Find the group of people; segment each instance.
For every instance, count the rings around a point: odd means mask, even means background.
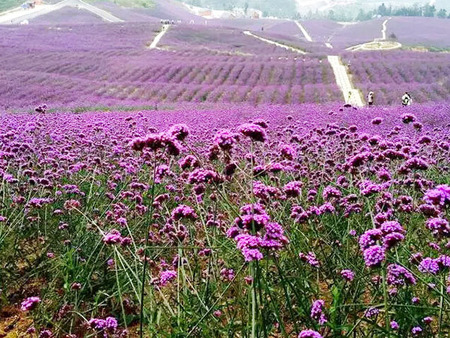
[[[412,101],[411,95],[407,92],[405,92],[401,98],[402,107],[403,106],[407,106],[411,105]],[[374,92],[372,91],[370,91],[367,96],[367,102],[369,106],[372,106],[374,103]]]

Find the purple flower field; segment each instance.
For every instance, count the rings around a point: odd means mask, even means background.
[[[1,27],[0,45],[5,46],[0,52],[1,67],[0,80],[0,106],[10,108],[33,107],[44,102],[54,107],[69,106],[93,106],[105,101],[133,101],[151,104],[162,102],[250,102],[254,104],[273,103],[318,103],[337,102],[341,100],[341,94],[335,83],[334,75],[329,64],[318,56],[299,57],[295,54],[244,35],[241,31],[230,29],[206,28],[195,26],[183,26],[170,29],[161,43],[162,50],[151,51],[146,49],[159,29],[159,24],[134,24],[54,26],[50,28],[42,26],[26,27]],[[88,33],[95,29],[95,35]]]
[[[127,9],[105,2],[96,5],[129,22],[106,24],[71,7],[37,18],[27,26],[0,26],[0,337],[78,338],[87,337],[295,337],[299,338],[350,337],[447,337],[450,333],[450,64],[448,54],[405,51],[379,52],[338,52],[349,45],[370,41],[381,34],[381,19],[344,27],[338,23],[302,22],[314,40],[307,43],[293,20],[218,20],[205,25],[186,23],[193,18],[174,2],[159,0],[149,9]],[[340,55],[355,87],[363,94],[374,91],[374,106],[360,108],[345,104],[327,55]],[[275,41],[305,49],[309,54],[302,55],[244,34],[245,29]],[[155,48],[152,42],[161,30],[160,19],[182,20],[168,28]],[[402,108],[400,95],[409,90],[414,104]],[[334,48],[324,47],[327,40]]]
[[[344,25],[339,23],[327,20],[312,20],[302,21],[302,24],[309,33],[313,41],[324,42],[328,42],[332,44],[334,48],[339,50],[374,40],[381,37],[382,19],[373,19],[375,20],[352,23]]]
[[[37,17],[29,21],[31,25],[37,24],[41,24],[48,25],[48,22],[50,22],[54,25],[61,25],[70,24],[74,25],[87,24],[97,24],[103,22],[101,18],[87,11],[69,7],[65,7],[57,11],[49,13],[45,15]]]
[[[447,36],[447,33],[450,29],[450,24],[449,20],[444,20],[437,18],[420,18],[396,17],[390,20],[388,24],[387,35],[395,34],[399,42],[406,45],[413,46],[421,46],[443,48],[450,48],[450,41]]]
[[[158,22],[162,19],[171,20],[180,20],[184,23],[188,23],[192,20],[198,23],[204,23],[204,19],[188,12],[185,7],[175,0],[152,0],[150,4],[149,8],[139,8],[140,6],[133,8],[125,8],[118,5],[113,2],[110,2],[102,0],[98,0],[92,3],[98,7],[105,10],[122,19],[129,22],[146,22],[153,21]]]
[[[450,97],[450,55],[446,53],[412,52],[405,51],[387,51],[383,52],[369,52],[347,53],[342,56],[348,65],[355,85],[365,93],[371,91],[375,91],[375,104],[386,105],[399,104],[401,96],[407,90],[412,96],[414,102],[421,103],[429,101],[437,102],[442,101],[448,101]]]
[[[241,105],[201,111],[188,107],[178,111],[91,113],[46,113],[45,105],[35,113],[3,114],[0,119],[2,194],[3,207],[0,217],[2,303],[19,307],[26,317],[23,330],[49,336],[79,337],[98,334],[110,337],[139,336],[140,327],[150,335],[161,333],[209,336],[258,333],[276,336],[325,337],[344,332],[365,335],[369,330],[380,335],[405,336],[417,327],[428,335],[448,332],[448,252],[450,189],[449,183],[450,125],[447,104],[403,108],[356,109],[337,106],[320,107],[315,105],[254,107]]]

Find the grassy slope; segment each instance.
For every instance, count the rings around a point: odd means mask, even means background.
[[[6,11],[13,8],[20,6],[24,1],[22,0],[4,0],[0,1],[0,12]]]
[[[109,1],[117,4],[118,5],[125,7],[141,7],[148,8],[153,6],[154,4],[152,0],[109,0]],[[0,0],[0,12],[6,11],[16,7],[18,7],[23,3],[27,1],[25,0]],[[54,0],[50,1],[46,0],[45,3],[52,3],[59,2]],[[89,0],[86,2],[94,2],[97,0]]]
[[[111,2],[123,7],[127,7],[132,8],[132,7],[145,8],[149,8],[154,6],[154,2],[151,0],[106,0],[109,2]],[[98,0],[90,0],[87,2],[98,2]],[[101,0],[105,2],[107,2],[105,0]]]

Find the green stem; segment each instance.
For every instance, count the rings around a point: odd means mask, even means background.
[[[388,299],[388,294],[386,284],[386,264],[384,264],[382,268],[382,272],[383,292],[384,303],[385,319],[385,327],[387,332],[389,332],[390,332],[390,321]],[[389,337],[390,335],[390,333],[389,333]]]
[[[441,333],[443,318],[443,314],[444,308],[443,310],[444,302],[444,294],[445,280],[445,276],[442,276],[441,283],[441,288],[439,312],[439,331],[438,336],[441,337]]]
[[[254,338],[256,337],[256,309],[257,305],[256,294],[256,279],[254,263],[256,262],[251,262],[251,274],[253,278],[252,285],[251,284],[252,290],[252,324],[251,337]]]
[[[144,263],[142,279],[142,283],[140,299],[140,338],[143,338],[143,332],[144,310],[144,300],[145,286],[148,262],[147,261],[147,251],[149,240],[149,231],[150,223],[146,229],[146,237],[144,251]],[[153,217],[153,206],[155,191],[155,186],[156,164],[156,155],[155,153],[153,168],[153,177],[151,189],[151,196],[150,211],[149,216],[151,221]]]

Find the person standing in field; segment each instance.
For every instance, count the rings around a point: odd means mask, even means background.
[[[402,96],[402,106],[407,106],[411,105],[412,99],[409,93],[408,92],[404,92],[406,93]]]
[[[373,91],[370,91],[368,94],[367,98],[367,102],[369,106],[372,106],[374,102],[374,95]]]

